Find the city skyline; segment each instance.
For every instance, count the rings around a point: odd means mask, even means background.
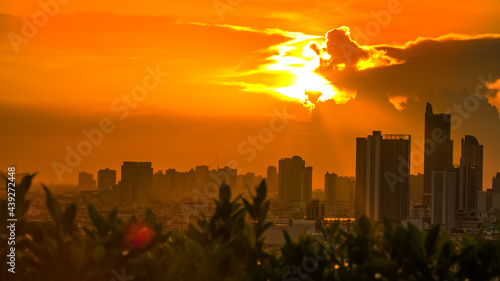
[[[47,0],[43,6],[37,2],[17,4],[9,0],[0,4],[0,47],[2,51],[1,80],[5,94],[0,109],[0,121],[8,136],[0,139],[0,166],[16,165],[21,171],[38,172],[35,183],[76,183],[79,171],[93,171],[123,161],[150,161],[161,167],[175,167],[182,170],[204,163],[213,166],[237,162],[240,169],[264,175],[267,166],[277,165],[276,159],[298,154],[315,166],[314,188],[321,188],[322,177],[328,170],[348,177],[355,174],[354,147],[351,140],[375,130],[412,135],[412,148],[420,152],[425,137],[422,113],[429,101],[437,112],[451,115],[451,138],[454,142],[453,158],[460,159],[460,139],[467,135],[475,136],[484,147],[484,183],[499,170],[500,140],[499,96],[500,28],[495,12],[500,2],[489,0],[475,5],[473,9],[447,8],[456,5],[445,1],[428,9],[430,2],[374,1],[364,5],[351,2],[341,5],[301,1],[288,5],[279,5],[277,0],[260,3],[242,3],[227,10],[217,10],[209,0],[191,5],[156,2],[152,0],[138,10],[129,0],[118,7],[103,3],[62,3]],[[442,13],[458,19],[466,18],[476,23],[472,26],[464,21],[450,21],[436,15],[429,22],[429,13],[434,15]],[[412,174],[423,173],[423,161],[413,161]],[[276,9],[284,9],[293,16],[276,13]]]
[[[461,156],[457,159],[460,159],[458,164],[447,164],[441,165],[445,167],[456,165],[460,165],[464,152],[465,146],[464,148],[465,139],[468,142],[472,142],[478,145],[477,140],[474,136],[466,135],[462,138],[461,147]],[[324,188],[323,184],[324,184],[323,176],[318,175],[313,177],[313,190],[323,190]],[[483,179],[488,183],[490,180],[491,176],[483,174],[480,180],[480,184],[479,181],[476,186],[480,186],[479,190],[485,191],[486,189],[491,188],[488,184],[484,186],[482,185]],[[210,165],[200,164],[194,166],[183,171],[189,171],[196,167],[205,166],[210,170],[219,169],[219,164],[217,159],[216,162]],[[426,153],[426,150],[411,150],[411,153],[416,152],[414,151],[421,152],[426,156],[431,155],[436,155],[433,153]],[[96,176],[99,172],[103,171],[110,169],[110,167],[98,167],[95,172]],[[164,168],[154,170],[157,171],[166,171],[171,169],[176,170],[179,168],[173,167],[162,167]],[[443,120],[450,120],[450,118],[445,115],[441,114],[436,114],[439,119],[443,118]],[[116,170],[114,170],[116,179],[121,177],[120,168]],[[426,108],[426,114],[428,113],[430,108],[432,114],[432,106],[428,102]],[[421,173],[420,172],[416,173],[410,170],[410,175],[414,176]],[[240,172],[237,168],[239,176],[251,171]],[[121,161],[124,162],[152,162],[150,161]],[[271,165],[266,167],[268,169],[271,167],[276,167],[279,165]],[[261,174],[257,173],[261,176],[267,175],[268,171]],[[483,158],[482,153],[482,144],[481,147],[481,163]],[[355,175],[342,175],[340,176],[350,177]],[[80,171],[76,173],[79,174],[87,172],[85,171]],[[318,178],[321,178],[321,181],[314,183]],[[70,183],[78,185],[79,178],[75,183]],[[410,167],[411,168],[416,166],[413,163]],[[481,166],[481,170],[480,174],[482,174],[483,167]],[[497,172],[492,175],[494,179]],[[434,144],[437,140],[431,140]],[[453,161],[456,163],[456,159],[453,157]],[[95,180],[97,187],[97,177]],[[424,198],[425,196],[425,186],[424,188]],[[233,164],[232,161],[227,162]],[[328,168],[326,172],[328,174]],[[89,173],[93,175],[95,173]],[[422,175],[426,175],[423,172]],[[424,186],[426,185],[424,181]],[[450,141],[453,143],[453,140]]]

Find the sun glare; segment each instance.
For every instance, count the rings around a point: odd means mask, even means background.
[[[318,67],[320,63],[320,58],[309,46],[310,42],[322,37],[318,36],[302,35],[297,35],[295,39],[273,47],[279,53],[269,58],[275,61],[274,63],[262,66],[262,70],[267,71],[289,72],[294,78],[289,85],[283,87],[273,88],[272,90],[290,98],[299,100],[311,109],[314,108],[314,103],[318,101],[335,100],[335,96],[338,95],[338,90],[327,80],[314,72]],[[308,93],[316,93],[316,98],[312,100]]]

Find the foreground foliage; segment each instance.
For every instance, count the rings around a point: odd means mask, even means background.
[[[266,185],[263,181],[256,189],[250,200],[239,197],[231,199],[231,189],[223,184],[220,189],[215,212],[209,219],[202,216],[195,225],[190,224],[185,231],[174,230],[165,231],[152,212],[148,210],[143,221],[133,218],[126,223],[119,219],[115,210],[106,217],[101,216],[92,205],[88,205],[88,212],[93,224],[92,229],[78,228],[75,222],[77,209],[74,203],[64,209],[45,187],[47,205],[52,221],[43,223],[29,221],[23,218],[30,205],[26,198],[33,176],[26,176],[16,190],[16,274],[9,273],[6,224],[8,217],[7,200],[0,200],[0,218],[2,226],[0,236],[0,280],[53,280],[57,281],[78,280],[250,280],[466,280],[497,280],[500,275],[500,242],[483,240],[480,232],[473,236],[464,235],[461,241],[455,243],[438,226],[425,233],[410,224],[406,227],[401,225],[393,226],[388,222],[373,224],[366,217],[362,217],[347,230],[340,227],[338,221],[323,231],[323,235],[316,239],[303,237],[293,242],[285,231],[286,243],[274,254],[265,249],[264,233],[271,225],[266,219],[270,203],[266,198]]]

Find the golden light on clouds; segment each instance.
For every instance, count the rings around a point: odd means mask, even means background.
[[[237,74],[231,73],[229,77],[238,77],[240,82],[222,82],[222,84],[241,86],[244,91],[255,92],[263,92],[280,95],[283,99],[290,99],[300,102],[306,107],[312,110],[317,102],[322,102],[333,99],[336,103],[345,103],[357,95],[354,91],[341,90],[329,81],[318,72],[320,68],[333,70],[340,75],[345,72],[358,71],[395,64],[404,63],[385,55],[386,51],[377,49],[376,46],[361,46],[350,38],[349,28],[344,26],[330,31],[324,36],[307,35],[302,33],[282,31],[277,29],[261,31],[266,33],[276,33],[291,38],[287,41],[270,47],[266,51],[272,54],[256,69]],[[248,76],[258,74],[276,77],[272,84],[251,82]],[[401,102],[395,102],[399,111]],[[243,28],[232,26],[228,28],[239,29]]]
[[[400,111],[402,111],[405,107],[406,102],[407,104],[408,98],[409,97],[406,97],[397,95],[395,96],[390,96],[388,97],[391,104],[393,104],[396,109]]]
[[[283,87],[274,88],[273,91],[277,92],[282,95],[290,98],[300,100],[306,107],[313,108],[315,102],[333,99],[337,102],[344,102],[337,99],[339,92],[330,82],[315,72],[320,64],[320,58],[311,48],[309,43],[313,40],[321,38],[320,36],[298,35],[295,39],[271,48],[279,53],[269,58],[274,61],[274,63],[262,66],[260,70],[267,71],[284,72],[292,75],[293,79],[290,80],[290,84]],[[311,95],[311,93],[316,93],[314,99]]]

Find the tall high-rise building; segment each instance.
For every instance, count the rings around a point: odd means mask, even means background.
[[[374,131],[373,135],[369,135],[364,138],[357,138],[356,149],[356,198],[355,215],[358,219],[362,214],[366,214],[371,220],[379,220],[386,216],[392,221],[399,222],[408,218],[409,210],[409,186],[410,164],[411,139],[410,135],[396,135],[394,134],[382,135],[380,131]]]
[[[273,194],[277,192],[278,190],[278,172],[276,167],[274,166],[268,166],[267,171],[267,178],[266,180],[269,194]]]
[[[312,190],[312,167],[306,167],[305,162],[300,156],[295,156],[291,158],[284,158],[279,160],[278,186],[279,200],[280,203],[297,202],[307,202],[311,200]]]
[[[354,204],[355,200],[355,179],[354,177],[344,176],[338,176],[336,179],[336,194],[337,200],[345,202],[347,202],[350,204]]]
[[[338,185],[337,183],[338,175],[334,173],[331,173],[331,175],[328,171],[325,176],[325,184],[324,188],[325,200],[328,204],[332,204],[337,201],[339,200],[337,187]]]
[[[424,175],[423,198],[423,205],[429,207],[431,204],[432,182],[432,172],[438,170],[442,167],[448,167],[453,165],[453,142],[451,139],[451,114],[434,114],[433,109],[431,104],[427,102],[425,116],[425,129],[424,164]]]
[[[96,182],[93,177],[93,174],[87,173],[84,171],[85,172],[80,172],[78,178],[78,185],[80,189],[95,189],[96,187]]]
[[[301,170],[301,190],[302,192],[301,201],[306,202],[307,202],[311,201],[312,197],[312,173],[313,169],[311,166],[307,166]]]
[[[116,184],[116,170],[111,170],[113,169],[105,168],[107,169],[102,169],[98,171],[97,178],[97,187],[100,191],[108,189],[115,186]]]
[[[440,223],[445,228],[451,231],[454,227],[455,221],[455,196],[456,186],[455,188],[456,170],[454,167],[444,167],[439,171],[432,171],[432,196],[431,219],[432,224]]]
[[[423,193],[424,179],[424,175],[420,173],[416,174],[418,175],[410,175],[410,201],[413,201],[413,204],[415,204],[415,206],[422,205]]]
[[[474,137],[467,134],[462,140],[461,144],[462,146],[460,164],[460,179],[458,199],[459,201],[458,210],[465,211],[477,211],[477,196],[478,192],[482,191],[483,165],[483,146],[479,144],[478,140]]]
[[[497,171],[496,176],[493,177],[492,182],[492,190],[495,192],[500,192],[500,172],[498,172]]]
[[[143,202],[147,200],[152,199],[153,191],[153,170],[151,162],[123,162],[123,165],[121,167],[121,182],[122,194],[126,194],[126,199],[123,201],[130,202]]]

